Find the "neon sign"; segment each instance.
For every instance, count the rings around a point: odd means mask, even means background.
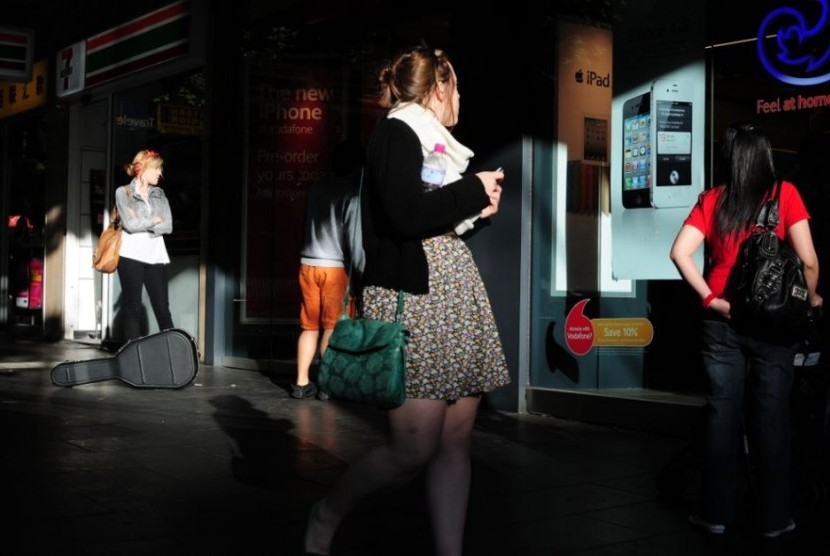
[[[789,84],[803,86],[820,84],[830,81],[830,71],[826,71],[830,57],[830,46],[827,42],[826,28],[828,21],[828,0],[818,0],[821,6],[819,18],[815,25],[809,26],[803,14],[793,7],[778,8],[769,13],[760,25],[757,36],[757,48],[760,61],[767,71],[775,78]],[[767,45],[766,36],[775,35],[776,40]]]

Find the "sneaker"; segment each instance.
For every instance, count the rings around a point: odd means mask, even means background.
[[[762,536],[768,538],[776,538],[783,534],[789,533],[793,531],[796,527],[794,520],[790,518],[786,526],[781,529],[773,530],[762,532]]]
[[[320,388],[317,394],[317,399],[321,401],[326,401],[330,399],[330,397],[328,393],[321,389]]]
[[[701,515],[694,514],[690,515],[688,519],[690,523],[696,526],[700,527],[706,531],[711,534],[717,535],[721,535],[725,533],[726,526],[723,524],[712,523],[708,522],[701,518]]]
[[[307,384],[302,386],[295,384],[292,385],[292,390],[290,394],[291,397],[297,399],[314,399],[318,392],[318,387],[314,382],[310,382]]]

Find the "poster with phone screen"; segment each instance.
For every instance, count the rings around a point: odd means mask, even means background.
[[[656,80],[652,88],[653,124],[655,139],[653,186],[651,193],[651,205],[656,208],[677,207],[690,206],[696,193],[693,189],[692,140],[693,120],[691,94],[690,86],[682,82],[670,80]]]
[[[702,88],[687,85],[703,79],[705,67],[702,63],[671,76],[646,80],[622,94],[614,103],[614,115],[618,130],[612,134],[611,230],[613,234],[611,266],[612,277],[617,280],[660,279],[678,279],[680,275],[669,256],[672,243],[703,187],[703,156],[704,103]],[[702,250],[695,257],[703,265]]]
[[[651,166],[652,153],[651,130],[650,93],[644,93],[626,101],[623,108],[622,171],[622,203],[624,208],[641,208],[650,206],[650,191],[652,179]]]
[[[707,182],[706,117],[711,111],[706,102],[707,65],[705,43],[707,20],[699,3],[670,0],[657,5],[651,0],[627,0],[615,4],[618,15],[613,32],[613,81],[610,190],[612,235],[610,265],[612,278],[616,280],[681,280],[681,275],[670,257],[671,246]],[[639,107],[650,114],[651,147],[649,201],[633,199],[627,184],[618,182],[634,175],[626,174],[626,124],[633,115],[631,106],[648,94],[650,108]],[[704,249],[698,249],[693,256],[700,269],[704,267]]]

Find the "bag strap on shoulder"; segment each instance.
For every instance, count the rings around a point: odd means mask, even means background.
[[[112,208],[110,221],[114,226],[119,226],[121,222],[119,214],[117,208],[117,203],[114,203]],[[125,189],[128,198],[132,198],[132,193],[131,189],[128,184],[127,186],[122,186],[126,188]]]
[[[779,181],[773,187],[773,195],[762,205],[755,223],[756,227],[762,228],[772,232],[777,228],[779,221],[779,202],[782,185]]]
[[[348,280],[342,303],[342,316],[348,317],[348,305],[351,286],[351,278],[354,268],[354,259],[350,256],[349,280]],[[356,217],[358,225],[360,225],[361,219],[362,193],[364,179],[365,167],[361,168],[360,181],[358,191],[358,208]],[[403,318],[404,300],[404,294],[403,290],[398,290],[398,297],[395,318],[396,322],[401,323]],[[352,229],[353,239],[352,245],[354,245],[356,240],[354,236],[356,232],[356,227]]]

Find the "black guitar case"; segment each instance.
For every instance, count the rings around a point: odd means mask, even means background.
[[[118,379],[136,388],[181,388],[191,383],[195,378],[199,366],[197,346],[193,337],[183,330],[173,328],[128,341],[111,357],[87,360],[63,362],[52,368],[51,379],[55,385],[67,387],[112,379]]]

